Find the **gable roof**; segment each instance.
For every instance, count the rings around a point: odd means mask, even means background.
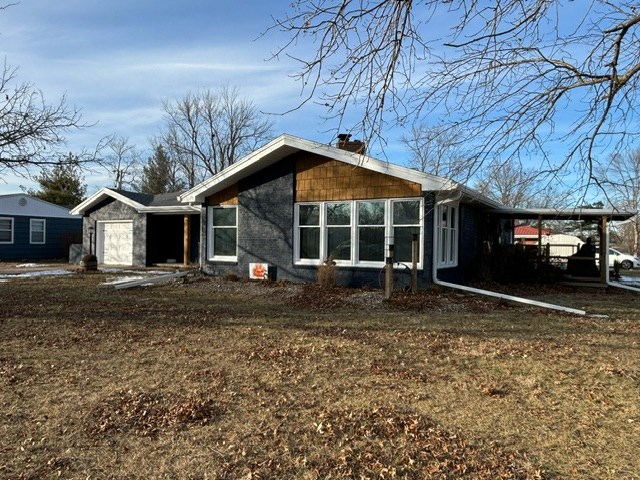
[[[119,201],[134,209],[139,213],[166,213],[164,214],[199,212],[199,208],[184,204],[177,199],[180,192],[154,195],[104,187],[89,197],[71,210],[71,214],[76,215],[82,215],[92,208],[107,200],[111,199]]]
[[[461,192],[469,199],[473,199],[493,208],[502,208],[502,205],[477,192],[449,179],[428,174],[380,160],[358,153],[351,152],[340,148],[307,140],[287,134],[283,134],[220,172],[180,195],[179,200],[186,203],[195,204],[202,204],[206,197],[221,191],[243,179],[272,165],[290,155],[300,152],[308,152],[351,165],[420,184],[423,191],[452,191]]]
[[[7,215],[55,218],[73,218],[68,208],[52,203],[24,193],[10,194],[0,195],[0,216]]]

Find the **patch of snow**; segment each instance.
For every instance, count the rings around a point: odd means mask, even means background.
[[[63,275],[67,275],[71,273],[70,271],[60,269],[58,270],[48,270],[28,272],[16,274],[4,274],[0,275],[0,278],[8,280],[14,278],[24,278],[44,276]]]
[[[16,268],[32,268],[47,267],[47,265],[46,264],[28,263],[23,263],[25,264],[20,264],[16,265]]]
[[[100,284],[103,285],[113,285],[130,282],[131,281],[141,280],[145,278],[146,277],[140,276],[122,276],[124,277],[107,278],[107,281],[106,281]]]

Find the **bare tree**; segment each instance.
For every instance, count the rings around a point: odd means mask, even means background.
[[[412,128],[409,134],[402,137],[401,142],[409,149],[411,156],[409,163],[411,167],[423,172],[452,179],[458,181],[468,180],[475,172],[471,169],[473,162],[464,144],[464,136],[459,132],[438,125],[432,126],[421,124]]]
[[[626,153],[619,153],[611,155],[606,162],[599,163],[596,170],[607,193],[608,199],[613,206],[628,211],[640,211],[640,147]],[[640,216],[637,215],[619,227],[619,233],[626,249],[640,256]]]
[[[489,162],[494,158],[538,158],[540,174],[576,170],[584,181],[583,187],[598,181],[593,172],[594,159],[602,148],[621,148],[637,139],[640,133],[638,103],[640,10],[635,0],[586,0],[578,3],[559,0],[496,0],[490,3],[478,0],[381,0],[373,3],[356,0],[295,0],[290,13],[275,22],[271,29],[288,32],[290,40],[274,56],[288,55],[300,62],[299,76],[306,93],[304,101],[319,101],[335,116],[343,119],[347,110],[358,112],[365,137],[384,137],[385,128],[391,124],[407,125],[434,115],[447,120],[449,128],[462,131],[474,149],[474,162]],[[564,148],[559,158],[550,153],[551,146]],[[573,118],[566,120],[565,112],[570,109]],[[304,52],[312,41],[312,54]]]
[[[80,111],[74,107],[69,107],[65,95],[56,103],[47,103],[42,92],[29,83],[17,83],[17,69],[10,67],[5,62],[0,75],[0,171],[10,171],[16,174],[26,175],[31,167],[40,167],[58,164],[68,157],[56,155],[55,150],[65,144],[65,133],[74,129],[83,128]],[[94,157],[85,153],[79,155],[75,161],[81,162],[92,161]]]
[[[176,159],[183,169],[189,188],[207,176],[215,174],[232,164],[243,155],[250,152],[269,137],[272,124],[262,116],[251,101],[241,97],[237,88],[222,87],[216,92],[205,90],[195,93],[189,93],[183,97],[174,101],[165,101],[164,106],[166,125],[161,137],[167,152]]]
[[[475,188],[482,193],[504,205],[516,208],[550,208],[566,206],[566,202],[570,195],[567,190],[563,190],[560,183],[549,184],[534,170],[524,168],[521,164],[513,161],[499,161],[495,160],[484,167],[475,180]]]
[[[134,145],[131,145],[128,138],[116,136],[110,137],[105,146],[107,153],[99,163],[105,169],[113,183],[113,188],[122,189],[134,186],[141,166],[140,154]]]

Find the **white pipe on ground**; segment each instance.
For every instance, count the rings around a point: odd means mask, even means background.
[[[433,283],[440,286],[456,289],[476,294],[488,296],[505,300],[543,308],[556,310],[577,315],[583,316],[587,315],[586,311],[558,305],[510,295],[461,285],[442,281],[437,278],[437,254],[438,250],[437,239],[437,225],[436,218],[437,210],[440,204],[446,202],[437,202],[435,206],[434,216],[433,233],[432,279]]]

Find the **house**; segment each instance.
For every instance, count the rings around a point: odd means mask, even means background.
[[[537,227],[525,224],[520,225],[516,225],[514,228],[514,241],[526,245],[538,245],[539,236],[542,236],[543,239],[551,233],[549,229],[543,228],[540,231]]]
[[[72,215],[82,215],[83,235],[83,254],[92,253],[96,255],[100,264],[142,267],[162,263],[190,263],[197,260],[200,225],[200,208],[186,205],[178,201],[178,193],[155,195],[144,194],[109,188],[103,188],[71,210]]]
[[[461,282],[477,272],[488,244],[511,241],[512,233],[497,215],[503,206],[462,185],[449,180],[375,159],[364,154],[364,143],[341,138],[337,146],[326,145],[287,135],[283,135],[178,197],[180,201],[202,211],[199,258],[201,269],[210,274],[232,274],[248,277],[253,266],[259,265],[273,277],[296,282],[314,282],[320,266],[329,261],[335,264],[336,282],[345,285],[378,285],[389,244],[393,245],[395,267],[404,269],[412,263],[412,242],[415,234],[418,241],[417,265],[420,285],[430,284],[435,271],[439,279]]]
[[[68,258],[70,245],[80,240],[82,232],[82,221],[70,214],[69,209],[56,205],[23,193],[0,195],[0,261],[18,261],[42,259],[57,259]]]
[[[552,234],[550,230],[545,228],[538,230],[537,227],[529,225],[518,225],[514,227],[514,242],[529,246],[537,246],[539,241],[543,246],[547,246],[545,252],[552,257],[568,257],[576,253],[580,247],[584,242],[576,236],[564,234]]]

